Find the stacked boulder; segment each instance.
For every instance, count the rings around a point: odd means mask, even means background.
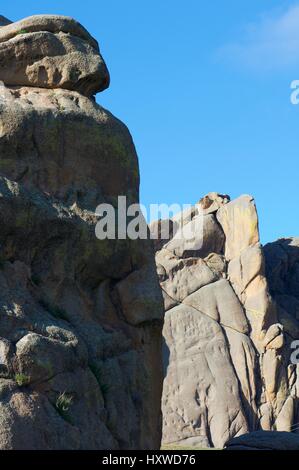
[[[232,201],[228,196],[210,193],[191,209],[175,216],[169,221],[170,233],[165,240],[165,221],[154,222],[151,227],[153,233],[157,228],[161,238],[156,242],[156,263],[164,300],[165,314],[164,333],[164,381],[162,405],[163,419],[163,440],[164,444],[177,443],[194,446],[222,448],[232,438],[258,429],[285,431],[297,430],[294,424],[299,421],[298,399],[299,395],[299,367],[291,362],[293,340],[299,339],[299,274],[299,239],[287,240],[268,245],[264,248],[260,245],[257,213],[253,198],[246,195]],[[188,224],[195,229],[193,237],[186,239],[180,235],[183,227],[188,234]]]
[[[129,132],[123,124],[95,102],[94,94],[108,87],[109,75],[97,43],[81,25],[71,18],[51,15],[40,15],[13,23],[1,16],[0,27],[0,263],[0,449],[152,449],[160,446],[162,372],[161,359],[163,303],[156,273],[152,245],[148,240],[98,240],[95,234],[96,219],[95,210],[100,203],[108,203],[117,208],[118,195],[126,195],[128,204],[139,202],[139,175],[137,155]]]

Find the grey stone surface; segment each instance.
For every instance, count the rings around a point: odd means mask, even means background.
[[[160,447],[161,435],[162,347],[162,297],[155,268],[153,248],[149,240],[98,240],[95,235],[97,205],[103,202],[116,204],[118,195],[126,195],[129,203],[138,203],[139,177],[137,156],[130,133],[123,124],[88,96],[107,85],[107,72],[95,41],[84,28],[72,19],[50,15],[33,17],[2,27],[0,33],[1,80],[0,93],[0,421],[0,449],[155,449]],[[39,73],[45,69],[48,77]],[[59,80],[53,82],[56,71]]]
[[[63,88],[77,91],[89,97],[97,92],[109,87],[109,74],[106,66],[100,54],[98,44],[80,24],[70,17],[54,15],[36,15],[5,26],[3,19],[0,31],[0,59],[1,63],[0,78],[7,86],[28,86],[50,88]]]
[[[209,230],[203,231],[196,225],[192,240],[187,242],[176,235],[165,241],[159,239],[156,245],[156,263],[165,303],[164,346],[164,380],[162,405],[163,417],[163,442],[167,444],[192,441],[207,442],[207,446],[220,448],[236,436],[261,429],[267,431],[293,431],[299,421],[298,396],[298,368],[291,361],[291,341],[299,338],[299,239],[280,240],[263,248],[259,242],[258,219],[253,198],[247,195],[231,201],[229,197],[211,193],[198,201],[205,218],[209,217]],[[240,438],[233,447],[243,447],[247,445]],[[195,221],[198,216],[195,208],[189,210]],[[175,220],[185,220],[185,216],[177,214]],[[199,245],[207,248],[200,252]],[[280,445],[278,439],[274,445]]]

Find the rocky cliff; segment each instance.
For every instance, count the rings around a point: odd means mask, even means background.
[[[79,23],[68,17],[45,15],[31,17],[15,23],[0,17],[0,321],[0,449],[108,449],[158,448],[160,444],[160,404],[162,381],[161,359],[162,299],[155,269],[152,247],[148,241],[112,240],[98,240],[95,235],[95,209],[102,201],[116,205],[118,195],[126,195],[129,203],[138,203],[139,181],[138,161],[131,136],[123,124],[94,101],[94,94],[109,86],[109,75],[96,41]]]
[[[221,448],[233,437],[256,430],[296,431],[299,427],[299,366],[291,362],[292,342],[299,337],[299,239],[285,239],[262,247],[259,240],[258,219],[254,199],[249,196],[243,196],[231,202],[228,196],[210,193],[200,201],[197,207],[176,216],[170,222],[170,237],[156,241],[156,264],[165,303],[164,346],[165,374],[162,405],[163,417],[163,442],[168,443],[179,442],[183,445],[213,446]],[[179,236],[180,230],[188,224],[196,224],[199,217],[203,224],[202,231],[186,241]],[[159,234],[163,233],[163,221],[152,224],[152,231],[158,224]]]

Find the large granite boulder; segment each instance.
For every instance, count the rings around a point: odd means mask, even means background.
[[[0,449],[155,449],[160,447],[162,372],[161,346],[162,340],[162,298],[155,268],[152,244],[147,240],[98,240],[95,234],[97,205],[104,202],[116,205],[118,195],[126,195],[129,203],[139,203],[139,174],[137,156],[129,131],[122,123],[95,102],[92,95],[108,85],[108,72],[99,52],[97,43],[81,25],[67,17],[42,15],[10,24],[2,18],[0,35],[0,218]]]
[[[63,88],[80,92],[88,97],[97,92],[103,90],[109,86],[109,74],[105,64],[100,54],[98,44],[82,26],[72,18],[55,15],[36,15],[11,24],[5,24],[5,19],[1,20],[0,39],[0,59],[1,65],[0,80],[12,86],[28,86],[50,88]]]
[[[170,220],[170,235],[163,240],[161,235],[166,233],[167,221],[153,223],[152,228],[164,226],[164,231],[159,230],[160,239],[155,241],[157,270],[164,299],[165,320],[164,327],[164,382],[162,403],[163,421],[163,440],[164,444],[179,443],[183,446],[191,442],[199,446],[221,448],[234,437],[258,430],[297,431],[299,419],[299,372],[298,365],[292,363],[292,341],[299,338],[299,239],[282,240],[262,247],[259,240],[258,220],[254,199],[246,194],[231,202],[229,196],[211,193],[199,201],[191,210],[178,214]],[[194,227],[194,234],[185,239],[180,231],[189,225]]]

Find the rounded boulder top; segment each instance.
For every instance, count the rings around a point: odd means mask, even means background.
[[[11,22],[5,18],[0,16],[0,59],[1,63],[0,80],[9,86],[25,86],[45,88],[63,88],[78,92],[88,97],[106,89],[109,85],[110,79],[108,70],[100,52],[97,42],[81,24],[71,17],[58,15],[35,15],[15,22]],[[41,51],[45,52],[43,57]]]
[[[68,16],[44,14],[34,15],[15,22],[13,22],[1,16],[6,23],[2,25],[8,27],[2,30],[1,29],[0,41],[2,42],[8,40],[25,31],[28,33],[41,32],[41,31],[50,32],[55,34],[61,32],[75,36],[86,41],[98,51],[99,49],[97,42],[80,23],[73,18]]]

